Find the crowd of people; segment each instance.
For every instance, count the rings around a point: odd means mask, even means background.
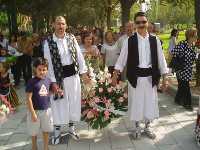
[[[200,58],[194,47],[197,39],[197,30],[192,28],[186,31],[186,40],[177,43],[178,29],[172,30],[168,49],[172,60],[167,64],[163,51],[162,42],[156,35],[157,31],[154,23],[150,23],[145,13],[139,11],[134,18],[134,22],[127,22],[124,27],[120,28],[119,32],[115,32],[111,30],[104,32],[98,28],[94,28],[78,27],[66,32],[67,28],[65,18],[61,16],[56,17],[53,24],[54,32],[45,35],[41,35],[34,33],[29,37],[24,31],[14,35],[8,41],[1,32],[0,37],[0,58],[6,57],[15,56],[15,61],[11,62],[1,59],[0,66],[0,99],[2,103],[6,97],[6,105],[13,110],[20,102],[11,83],[9,75],[9,68],[13,76],[14,83],[14,87],[18,87],[21,83],[21,77],[23,77],[26,88],[28,109],[29,114],[27,118],[29,133],[32,137],[32,145],[33,150],[37,150],[37,136],[40,128],[43,131],[44,149],[48,149],[49,132],[55,131],[52,140],[52,144],[58,144],[61,136],[61,127],[66,124],[70,127],[68,132],[74,139],[78,140],[79,138],[75,128],[76,123],[80,121],[81,115],[81,81],[85,84],[90,82],[90,77],[88,74],[87,57],[94,57],[95,62],[91,65],[97,72],[100,67],[107,67],[112,77],[113,87],[120,80],[128,80],[128,116],[133,125],[133,134],[135,139],[141,138],[142,131],[150,138],[154,139],[156,136],[150,128],[150,125],[153,120],[159,117],[158,98],[157,91],[167,89],[167,77],[170,67],[176,74],[178,82],[178,90],[175,99],[175,103],[182,105],[188,110],[192,110],[191,95],[189,82],[192,78],[192,66],[195,60]],[[96,64],[97,59],[102,61],[101,66]],[[145,125],[143,130],[140,125],[143,121]],[[197,135],[200,144],[200,130]],[[160,88],[160,77],[162,77],[162,85]],[[197,121],[198,131],[200,126],[200,122]]]

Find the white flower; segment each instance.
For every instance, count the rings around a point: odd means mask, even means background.
[[[105,67],[104,70],[105,73],[108,73],[108,67]]]

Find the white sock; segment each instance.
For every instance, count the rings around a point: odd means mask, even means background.
[[[61,131],[60,130],[61,126],[55,126],[54,132],[54,136],[57,137],[61,134]]]

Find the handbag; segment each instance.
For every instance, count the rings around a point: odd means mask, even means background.
[[[169,67],[176,71],[183,70],[183,69],[185,65],[184,60],[184,56],[180,57],[181,56],[173,56],[169,65]]]

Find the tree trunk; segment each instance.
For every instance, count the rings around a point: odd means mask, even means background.
[[[200,39],[200,10],[199,12],[200,8],[200,0],[195,0],[195,16],[196,22],[196,26],[198,30],[198,36]]]
[[[121,14],[122,17],[121,19],[123,27],[125,24],[126,23],[128,22],[130,18],[130,14],[131,8],[136,1],[137,3],[137,0],[120,0],[122,15]]]
[[[46,24],[47,32],[51,31],[50,30],[50,16],[47,16],[46,19]]]
[[[108,0],[107,15],[106,13],[107,17],[107,29],[111,29],[111,23],[112,9],[112,1],[110,0]]]
[[[36,16],[34,15],[32,15],[32,25],[33,33],[37,33],[38,31],[38,20]]]
[[[198,32],[198,38],[200,41],[200,11],[199,13],[200,7],[200,0],[195,0],[195,13],[196,25]],[[200,86],[200,60],[199,58],[196,62],[196,86]]]
[[[17,21],[17,17],[16,4],[16,0],[9,0],[7,4],[8,4],[7,7],[7,11],[9,23],[10,36],[13,34],[18,32]]]
[[[11,20],[10,14],[8,10],[7,11],[7,16],[8,20],[9,34],[9,40],[11,37],[12,33]]]

